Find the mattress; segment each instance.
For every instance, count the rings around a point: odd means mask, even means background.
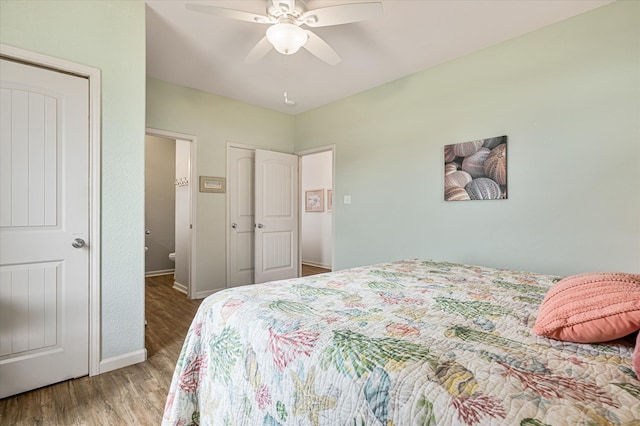
[[[535,335],[532,331],[538,308],[550,286],[561,278],[552,276],[435,261],[408,260],[363,267],[314,276],[229,289],[213,294],[203,301],[188,332],[176,366],[164,413],[163,424],[259,425],[640,425],[640,384],[632,369],[632,343],[623,339],[605,344],[583,344],[562,342]]]

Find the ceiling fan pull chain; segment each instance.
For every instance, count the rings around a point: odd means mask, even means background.
[[[288,97],[287,85],[289,80],[288,78],[289,64],[289,60],[288,56],[285,56],[284,61],[284,69],[283,73],[284,85],[283,83],[284,89],[283,95],[284,97],[284,101],[285,105],[290,106],[295,106],[296,102]]]

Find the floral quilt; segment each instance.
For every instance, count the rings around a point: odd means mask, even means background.
[[[327,274],[229,289],[210,296],[202,303],[188,333],[176,367],[165,408],[163,424],[174,425],[406,425],[640,425],[640,382],[632,371],[632,343],[623,340],[602,344],[578,344],[561,342],[532,334],[538,308],[548,289],[559,277],[432,261],[408,260],[346,270]]]

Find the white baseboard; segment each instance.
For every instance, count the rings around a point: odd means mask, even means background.
[[[301,264],[302,264],[310,266],[315,267],[326,269],[332,269],[331,266],[327,265],[325,265],[309,261],[303,260],[302,259]]]
[[[145,273],[145,277],[161,276],[162,275],[174,274],[175,270],[176,269],[166,269],[164,270],[150,271]]]
[[[188,290],[187,286],[184,285],[174,281],[174,283],[173,288],[183,293],[188,294]]]
[[[227,289],[225,288],[216,288],[218,289],[207,290],[195,293],[195,299],[201,299],[205,298],[210,295],[222,290]]]
[[[145,348],[140,350],[136,351],[105,359],[105,360],[100,361],[99,373],[101,374],[104,373],[131,365],[146,361],[147,357],[147,352]]]

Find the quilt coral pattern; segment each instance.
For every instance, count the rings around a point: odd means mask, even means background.
[[[434,261],[409,260],[358,268],[315,276],[228,289],[212,295],[203,302],[188,333],[171,384],[163,420],[164,425],[382,425],[386,426],[415,425],[638,425],[640,416],[640,384],[632,369],[632,343],[623,340],[602,344],[582,344],[559,342],[532,333],[539,304],[558,277]]]

